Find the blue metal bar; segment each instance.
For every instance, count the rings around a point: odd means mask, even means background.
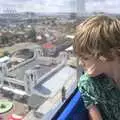
[[[79,91],[77,91],[77,92],[73,97],[64,110],[58,118],[57,120],[69,120],[67,119],[72,120],[88,120],[88,116],[87,111],[84,106],[83,99],[82,101],[81,95]]]

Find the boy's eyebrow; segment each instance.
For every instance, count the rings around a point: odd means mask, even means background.
[[[91,57],[93,56],[90,55],[79,55],[79,58],[82,59],[87,60]]]

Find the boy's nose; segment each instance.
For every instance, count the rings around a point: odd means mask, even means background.
[[[79,62],[79,66],[80,65],[83,67],[85,67],[85,63],[84,62],[80,60]]]

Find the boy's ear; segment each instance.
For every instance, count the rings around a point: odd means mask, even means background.
[[[107,60],[108,59],[103,56],[100,56],[99,59],[100,60],[103,62],[106,62]]]

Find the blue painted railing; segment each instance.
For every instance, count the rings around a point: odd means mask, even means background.
[[[88,120],[88,113],[85,107],[84,106],[84,105],[81,95],[79,91],[77,91],[76,94],[75,94],[67,105],[58,117],[57,120]]]

